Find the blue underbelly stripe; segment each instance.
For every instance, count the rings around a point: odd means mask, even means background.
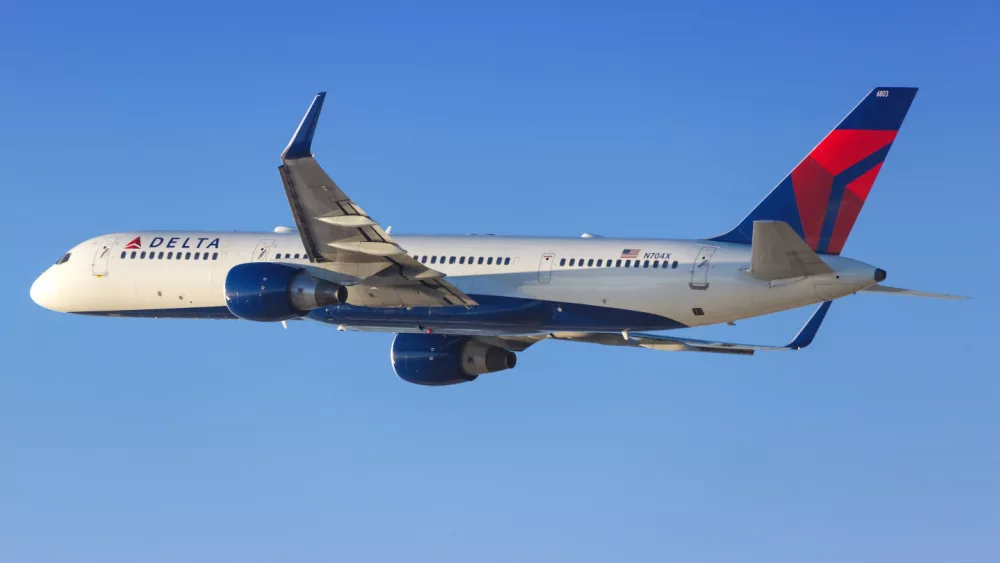
[[[379,308],[343,304],[310,312],[305,318],[327,323],[362,328],[368,327],[442,330],[463,328],[501,330],[505,332],[525,332],[586,330],[593,331],[644,330],[668,330],[687,326],[667,317],[648,313],[607,307],[485,295],[469,295],[480,304],[469,308],[463,306],[443,307]],[[184,318],[237,319],[226,307],[196,307],[189,308],[79,312],[84,315],[144,318]]]

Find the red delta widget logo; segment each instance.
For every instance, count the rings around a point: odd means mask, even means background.
[[[220,239],[208,237],[185,237],[181,243],[181,237],[170,237],[168,240],[163,237],[154,237],[147,248],[157,248],[162,246],[166,248],[178,248],[185,249],[194,248],[198,249],[219,248]],[[123,248],[129,250],[135,250],[142,249],[141,237],[136,237]]]

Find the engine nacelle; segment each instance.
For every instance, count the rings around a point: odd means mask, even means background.
[[[512,368],[516,366],[516,355],[508,350],[480,342],[469,337],[428,334],[396,334],[391,349],[391,359],[394,371],[402,380],[421,385],[438,386],[473,381],[481,374],[494,372]]]
[[[226,302],[229,309],[237,317],[248,320],[267,322],[282,321],[302,316],[310,310],[337,304],[346,300],[348,290],[343,286],[311,276],[307,271],[287,265],[263,262],[254,262],[234,266],[227,275],[225,285]]]

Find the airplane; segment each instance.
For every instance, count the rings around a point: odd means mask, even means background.
[[[268,323],[302,319],[335,325],[338,329],[396,333],[391,345],[392,368],[402,380],[423,385],[447,385],[473,381],[480,375],[515,368],[517,354],[546,339],[663,350],[751,355],[758,351],[800,350],[811,344],[833,300],[864,291],[952,299],[961,297],[884,286],[886,271],[840,254],[915,96],[917,88],[881,87],[873,89],[734,229],[714,237],[690,240],[614,238],[586,234],[578,238],[471,235],[390,235],[325,173],[310,150],[326,93],[317,94],[280,157],[279,171],[296,227],[277,227],[274,232],[134,231],[101,235],[74,246],[34,281],[29,294],[38,305],[58,312],[119,317],[238,319]],[[762,346],[696,339],[655,332],[726,323],[813,304],[820,304],[798,335],[785,346]]]

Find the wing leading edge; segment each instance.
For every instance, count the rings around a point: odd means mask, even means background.
[[[311,146],[326,93],[321,91],[314,99],[281,156],[280,174],[297,228],[311,262],[316,266],[356,278],[363,291],[350,292],[349,303],[374,307],[476,305],[475,301],[444,279],[444,274],[428,268],[410,256],[328,176],[312,155]]]

